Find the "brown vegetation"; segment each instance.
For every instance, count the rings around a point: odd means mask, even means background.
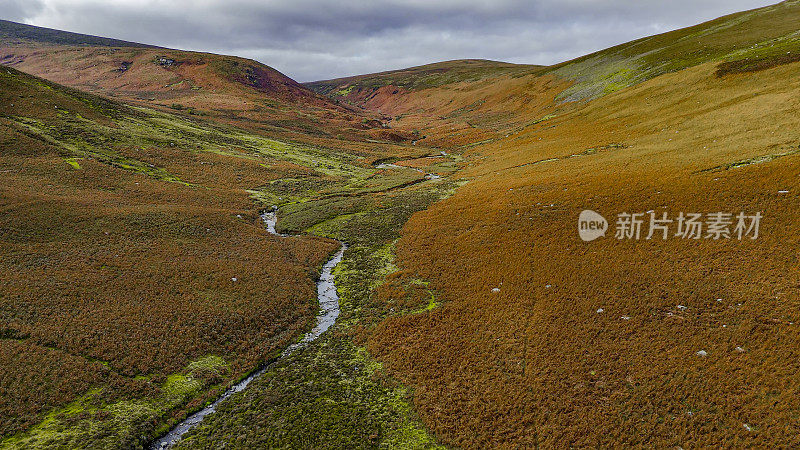
[[[480,154],[463,173],[472,180],[452,197],[411,218],[397,247],[403,272],[392,287],[426,279],[443,305],[429,312],[388,319],[369,334],[369,347],[395,376],[414,389],[414,401],[424,421],[445,443],[466,448],[557,446],[740,446],[797,445],[798,378],[797,355],[800,291],[797,271],[798,219],[798,144],[797,64],[781,66],[744,77],[716,79],[711,63],[646,82],[600,99],[504,139],[478,147]],[[721,240],[618,241],[612,237],[616,213],[653,211],[670,212],[763,211],[762,235],[755,241]],[[609,237],[590,243],[581,242],[576,232],[577,215],[585,208],[602,212],[611,223]],[[377,299],[396,303],[404,295],[394,287]]]
[[[397,142],[397,133],[389,135],[371,113],[370,120],[364,120],[365,113],[342,105],[312,91],[270,67],[248,59],[204,53],[140,46],[130,43],[125,46],[109,46],[116,44],[77,45],[66,39],[37,38],[39,28],[8,22],[0,22],[0,63],[63,85],[147,107],[153,107],[234,125],[274,137],[305,141],[320,145],[365,150],[364,140],[368,138]]]
[[[719,65],[715,73],[717,77],[722,77],[730,74],[741,73],[756,72],[782,65],[794,63],[800,61],[800,54],[790,52],[783,55],[761,58],[749,58],[740,60],[724,62]]]
[[[358,165],[385,160],[427,172],[439,147],[467,153],[459,176],[470,180],[454,196],[412,216],[396,245],[399,269],[369,298],[372,281],[347,293],[358,297],[359,324],[350,330],[383,362],[380,379],[394,377],[411,389],[421,420],[447,445],[469,448],[556,447],[799,446],[798,273],[800,158],[796,0],[629,43],[545,69],[481,61],[461,61],[312,84],[319,92],[368,110],[363,112],[316,95],[266,66],[242,59],[161,49],[92,47],[2,39],[0,62],[134,103],[354,153]],[[24,126],[29,118],[57,127],[65,114],[112,128],[139,111],[45,83],[15,86],[11,70],[0,91],[0,367],[0,435],[15,433],[99,383],[122,397],[146,396],[164,376],[207,354],[223,355],[236,377],[295,338],[314,315],[312,273],[335,244],[312,238],[279,239],[267,236],[244,189],[267,185],[299,202],[283,205],[280,229],[299,232],[316,226],[333,234],[338,220],[360,225],[347,238],[364,241],[375,235],[393,239],[395,227],[413,211],[403,202],[383,210],[395,192],[425,183],[423,174],[408,169],[393,175],[377,171],[343,187],[309,166],[242,156],[234,144],[223,152],[163,142],[115,147],[116,156],[159,171],[151,178],[113,159],[79,158]],[[306,392],[330,409],[310,408],[286,423],[241,404],[231,403],[247,420],[229,419],[242,442],[295,442],[320,436],[286,435],[274,441],[260,426],[332,426],[341,442],[365,442],[364,430],[383,426],[361,402],[338,408],[359,395],[333,359],[314,360],[335,376],[290,392],[283,380],[264,380],[266,397],[247,397],[266,409],[294,411]],[[615,240],[613,233],[617,213],[642,212],[763,213],[758,240]],[[607,238],[582,243],[575,222],[584,209],[598,210],[612,223]],[[369,280],[389,264],[381,244],[379,265],[368,264],[348,276]],[[45,365],[44,380],[10,364]],[[294,366],[289,381],[317,379]],[[335,164],[313,161],[314,168],[336,170]],[[430,171],[453,172],[456,163]]]
[[[268,235],[258,216],[258,207],[243,189],[292,173],[289,165],[264,166],[247,159],[170,147],[123,148],[119,151],[171,172],[192,185],[160,180],[92,158],[79,158],[20,126],[22,118],[41,120],[55,127],[68,117],[82,116],[88,134],[91,126],[116,126],[117,120],[136,113],[126,107],[43,82],[10,69],[0,69],[0,243],[0,436],[9,436],[41,420],[41,414],[71,401],[91,387],[113,383],[112,394],[130,398],[148,395],[144,385],[156,388],[166,375],[183,371],[189,362],[210,355],[222,356],[230,365],[230,377],[238,377],[293,341],[313,322],[316,311],[314,271],[337,245],[332,241],[308,238],[281,239]],[[132,390],[121,388],[141,375],[148,381]]]

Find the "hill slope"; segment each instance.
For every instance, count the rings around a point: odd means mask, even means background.
[[[4,180],[0,189],[0,286],[0,436],[7,439],[41,421],[47,414],[72,402],[73,419],[51,416],[37,446],[134,445],[192,400],[198,401],[292,342],[315,318],[314,283],[309,275],[336,246],[329,241],[301,238],[286,243],[268,235],[258,219],[259,205],[251,201],[246,190],[302,169],[279,164],[264,151],[281,144],[216,126],[150,110],[136,109],[67,88],[0,66],[0,171]],[[74,420],[85,420],[86,427],[69,428],[61,437],[55,430]],[[107,407],[112,410],[100,418],[90,415]]]
[[[451,148],[499,137],[531,120],[530,118],[545,115],[540,101],[535,101],[536,93],[553,81],[553,77],[544,79],[537,76],[544,67],[482,60],[455,60],[393,71],[308,83],[308,87],[331,98],[383,115],[394,128],[408,130],[419,144]]]
[[[7,42],[29,43],[34,42],[67,45],[82,45],[91,46],[157,48],[155,46],[131,42],[122,40],[100,37],[83,34],[64,31],[18,23],[0,19],[0,40]]]
[[[446,147],[496,139],[544,118],[581,107],[570,103],[592,100],[664,74],[708,63],[720,64],[719,75],[763,69],[800,60],[800,1],[790,0],[768,7],[733,14],[701,24],[626,43],[550,67],[529,66],[474,60],[453,61],[382,73],[315,82],[305,84],[317,92],[393,118],[392,126],[414,130],[421,143]],[[545,93],[553,98],[541,97]]]
[[[559,99],[568,101],[594,98],[647,80],[662,74],[677,71],[704,63],[743,60],[779,60],[789,55],[800,58],[800,1],[790,0],[771,6],[729,15],[694,26],[641,39],[604,50],[548,68],[547,72],[575,81],[575,85],[561,94]]]
[[[381,88],[389,86],[406,90],[418,90],[435,87],[458,82],[470,82],[505,74],[524,74],[543,68],[539,66],[521,65],[485,60],[455,60],[396,70],[308,83],[304,84],[316,92],[333,97],[364,101],[373,93]]]
[[[466,153],[470,166],[459,174],[471,180],[453,196],[412,217],[398,243],[399,270],[382,289],[387,306],[398,298],[412,298],[413,286],[424,284],[443,306],[422,314],[387,319],[368,335],[369,347],[395,376],[414,389],[416,405],[424,421],[445,444],[467,448],[528,447],[618,447],[797,446],[797,352],[800,294],[795,247],[800,243],[800,223],[795,212],[800,205],[800,163],[798,58],[799,2],[788,3],[730,16],[695,27],[633,42],[548,69],[527,81],[541,90],[524,90],[547,114],[527,116],[528,124],[471,147]],[[713,239],[704,231],[697,241],[676,236],[679,214],[699,213],[705,226],[715,212],[764,215],[758,239]],[[473,119],[485,113],[490,99],[512,99],[516,81],[498,77],[489,96],[486,84],[452,85],[474,97]],[[587,244],[577,236],[577,217],[587,208],[601,213],[610,223],[606,237]],[[618,214],[639,213],[643,219],[640,239],[616,238]],[[670,221],[669,237],[647,239],[650,223],[666,214]],[[446,94],[447,85],[405,95],[403,102]],[[443,101],[424,114],[449,114],[452,106]],[[428,130],[447,136],[447,126]]]
[[[0,416],[0,446],[11,448],[138,447],[296,340],[314,321],[317,310],[313,280],[323,260],[337,245],[331,240],[308,236],[284,238],[268,235],[258,214],[273,205],[282,205],[279,231],[299,233],[338,223],[340,209],[351,207],[363,215],[397,195],[416,198],[413,190],[428,179],[415,170],[374,168],[371,161],[423,152],[372,142],[369,151],[358,153],[281,141],[198,117],[129,106],[49,82],[0,65],[0,210]],[[394,418],[406,414],[390,410],[388,400],[376,408]],[[408,215],[408,203],[393,206]]]
[[[381,138],[385,133],[380,123],[371,121],[372,116],[343,107],[325,97],[315,93],[274,69],[258,62],[236,57],[166,49],[46,29],[8,22],[0,22],[0,63],[67,86],[141,105],[182,111],[219,121],[296,139],[312,140],[331,145],[332,141],[340,139],[362,141],[367,138]]]

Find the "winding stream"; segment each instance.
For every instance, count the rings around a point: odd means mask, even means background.
[[[279,358],[268,363],[226,391],[212,403],[187,418],[175,426],[165,435],[149,445],[151,450],[158,450],[170,448],[178,442],[186,432],[199,423],[207,416],[215,412],[218,406],[232,395],[243,390],[254,380],[260,377],[275,363],[310,342],[315,340],[334,324],[340,312],[336,288],[332,271],[341,260],[347,246],[340,242],[341,247],[335,255],[323,266],[320,278],[317,282],[317,295],[320,307],[320,312],[317,317],[317,325],[298,342],[287,347]],[[277,218],[275,211],[268,211],[261,216],[269,232],[274,235],[286,237],[288,235],[278,234],[275,229]]]

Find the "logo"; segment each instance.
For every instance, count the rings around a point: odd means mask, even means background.
[[[676,218],[670,218],[667,212],[663,211],[659,216],[652,210],[642,213],[630,213],[624,212],[617,215],[616,228],[614,236],[617,240],[648,240],[657,239],[666,240],[671,237],[687,240],[709,239],[714,240],[736,240],[741,241],[747,239],[756,240],[759,236],[762,213],[748,214],[743,211],[737,214],[722,212],[706,213],[679,213]],[[586,242],[592,241],[606,235],[609,225],[604,217],[592,210],[584,210],[579,214],[578,231],[581,239]]]
[[[580,213],[578,221],[578,231],[581,239],[586,242],[592,241],[604,236],[608,228],[608,222],[603,216],[596,212],[591,210],[585,210]]]

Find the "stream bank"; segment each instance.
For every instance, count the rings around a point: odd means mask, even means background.
[[[339,299],[334,281],[333,270],[342,260],[344,252],[348,246],[339,240],[340,248],[336,254],[323,265],[320,277],[316,284],[320,311],[317,316],[317,324],[311,331],[305,334],[302,340],[286,348],[280,357],[263,365],[262,367],[231,387],[210,404],[191,415],[176,425],[166,434],[152,443],[149,449],[154,450],[169,449],[181,440],[184,434],[200,423],[208,416],[216,412],[219,406],[234,394],[244,391],[253,381],[264,375],[275,363],[288,356],[298,349],[317,339],[334,324],[340,313]],[[277,233],[275,227],[277,220],[277,213],[272,210],[262,214],[262,219],[269,233],[284,238],[289,238],[290,236]]]

